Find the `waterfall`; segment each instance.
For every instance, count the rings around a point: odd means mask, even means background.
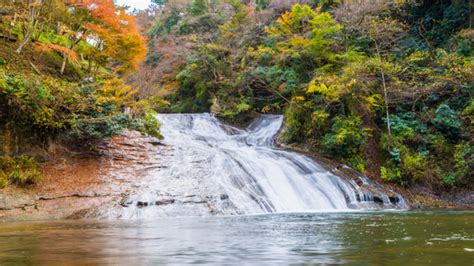
[[[173,203],[174,212],[179,209],[181,215],[202,213],[198,209],[209,209],[211,213],[222,214],[249,214],[283,212],[326,211],[336,211],[358,209],[406,208],[402,197],[391,191],[386,191],[358,173],[350,176],[337,168],[329,169],[304,155],[280,149],[273,145],[274,137],[281,128],[283,120],[282,115],[261,115],[246,130],[226,125],[210,114],[159,114],[157,118],[161,125],[161,132],[164,137],[163,143],[173,150],[173,156],[169,166],[151,175],[147,187],[135,195],[128,197],[127,203],[135,212],[138,207],[157,205],[164,201]],[[157,212],[150,208],[141,212]],[[169,206],[165,213],[172,212]]]

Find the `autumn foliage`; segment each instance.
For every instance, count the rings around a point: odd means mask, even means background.
[[[112,0],[87,0],[75,5],[86,8],[90,11],[92,20],[84,25],[85,30],[90,33],[88,36],[96,41],[96,50],[90,56],[99,62],[105,58],[112,58],[121,64],[114,69],[121,72],[135,69],[138,65],[146,56],[146,43],[145,39],[140,33],[138,28],[135,23],[135,17],[127,14],[123,8],[117,8]]]
[[[116,6],[112,0],[0,0],[0,164],[4,157],[19,157],[25,154],[41,157],[48,153],[48,144],[63,141],[80,142],[82,148],[90,147],[84,143],[90,144],[98,139],[110,137],[127,128],[137,130],[155,136],[159,136],[158,128],[149,126],[157,124],[147,112],[148,101],[138,101],[136,94],[138,89],[125,83],[122,76],[134,70],[147,54],[146,42],[135,22],[135,18],[124,9]],[[29,183],[2,178],[0,166],[0,184],[13,183]]]
[[[63,63],[61,67],[61,74],[63,73],[69,60],[73,63],[77,63],[77,57],[85,59],[88,63],[88,72],[94,75],[102,67],[107,67],[120,73],[125,73],[136,68],[146,55],[146,40],[141,34],[135,22],[135,18],[125,12],[124,8],[117,7],[112,0],[69,0],[65,1],[55,0],[24,0],[20,1],[8,1],[7,8],[13,14],[10,24],[14,26],[11,31],[20,38],[17,53],[21,53],[24,47],[33,41],[39,51],[48,52],[55,52],[63,56]]]

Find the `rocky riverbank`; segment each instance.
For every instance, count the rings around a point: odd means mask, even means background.
[[[161,167],[158,162],[152,161],[151,156],[166,152],[167,148],[163,146],[157,147],[160,143],[158,139],[143,136],[136,132],[126,132],[100,144],[94,153],[74,153],[59,147],[55,158],[43,165],[44,178],[39,184],[24,188],[20,188],[12,186],[0,191],[0,218],[5,219],[27,220],[34,219],[81,218],[87,217],[97,209],[107,205],[112,205],[120,201],[122,197],[133,190],[137,181],[148,170],[157,167]]]

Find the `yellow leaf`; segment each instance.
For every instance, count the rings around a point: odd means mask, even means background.
[[[304,96],[296,96],[292,98],[292,101],[295,102],[300,102],[305,100]]]

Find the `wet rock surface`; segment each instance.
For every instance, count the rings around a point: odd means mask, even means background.
[[[35,196],[30,195],[22,193],[2,193],[4,194],[0,194],[0,210],[4,210],[23,209],[29,206],[33,206],[36,204],[36,200]]]

